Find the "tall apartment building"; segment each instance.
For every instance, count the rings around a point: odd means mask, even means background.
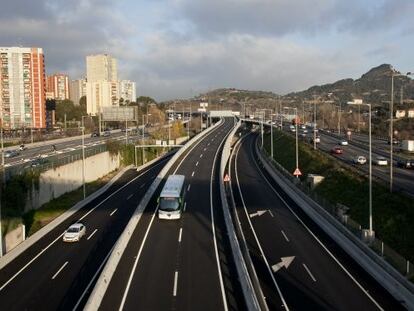
[[[110,55],[104,54],[99,54],[97,55],[90,55],[86,57],[87,75],[87,82],[108,81],[117,81],[117,60]]]
[[[87,99],[87,113],[95,115],[95,114],[100,112],[102,107],[119,106],[119,85],[117,79],[117,62],[112,56],[105,54],[101,54],[99,55],[91,55],[86,57],[87,73],[86,93]]]
[[[70,81],[69,86],[69,93],[70,99],[75,105],[79,105],[80,98],[87,95],[86,92],[86,79],[77,79],[79,80],[74,80]]]
[[[7,129],[13,129],[25,127],[30,128],[46,128],[45,85],[45,65],[43,52],[42,48],[0,47],[0,118],[2,118],[3,127]]]
[[[119,99],[123,99],[124,103],[127,102],[135,102],[136,100],[136,83],[132,81],[128,80],[122,80],[120,81],[119,82]]]
[[[53,99],[58,100],[62,100],[69,99],[69,78],[66,74],[57,73],[47,77],[46,86],[46,91],[52,93],[53,93]]]

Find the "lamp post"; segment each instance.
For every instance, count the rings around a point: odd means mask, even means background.
[[[1,171],[2,177],[0,181],[0,259],[3,255],[2,230],[2,212],[1,214],[2,208],[2,203],[1,201],[4,183],[5,178],[4,157],[4,151],[3,130],[3,119],[2,108],[0,109],[1,115],[1,126],[0,131],[1,151],[1,161],[2,167]]]
[[[350,103],[348,104],[351,105],[356,105],[360,106],[363,105],[368,106],[369,110],[369,236],[373,238],[373,225],[372,206],[372,141],[371,134],[372,130],[371,121],[372,115],[371,108],[371,104],[365,103],[358,104]]]
[[[295,146],[296,164],[296,168],[298,171],[299,167],[299,163],[298,146],[298,111],[297,107],[284,107],[284,109],[293,109],[295,112],[295,141],[296,139]],[[299,175],[296,175],[297,178],[299,178]]]
[[[274,158],[274,149],[273,134],[273,114],[271,114],[271,120],[270,124],[271,130],[271,157],[273,161]]]
[[[392,67],[391,80],[391,90],[390,111],[390,126],[389,130],[390,140],[390,175],[389,188],[390,192],[393,192],[393,146],[394,140],[393,125],[393,121],[394,99],[394,77],[398,76],[409,76],[413,74],[410,72],[408,72],[404,75],[404,74],[397,73]]]
[[[338,134],[340,137],[341,133],[341,102],[339,102],[338,118]]]
[[[316,102],[314,99],[314,110],[313,131],[313,145],[315,151],[316,149]]]
[[[87,198],[86,197],[86,193],[85,176],[85,147],[84,142],[85,144],[85,137],[84,139],[85,133],[84,118],[89,116],[82,116],[81,120],[82,134],[82,175],[83,193],[83,199]]]

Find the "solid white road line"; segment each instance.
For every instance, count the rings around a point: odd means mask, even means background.
[[[306,265],[307,264],[302,263],[304,264],[302,264],[305,269],[313,281],[316,282],[316,280],[312,273],[311,273],[309,269]]]
[[[179,243],[181,243],[182,237],[182,228],[180,228],[178,240]]]
[[[174,280],[173,294],[174,298],[177,294],[177,287],[178,275],[178,271],[175,271]]]
[[[128,200],[135,194],[131,194],[127,197],[127,201]]]
[[[99,229],[95,229],[87,238],[88,241],[98,230]]]
[[[84,297],[89,290],[89,289],[96,278],[97,276],[100,272],[107,261],[112,252],[113,248],[114,250],[115,244],[106,256],[90,281],[84,291],[80,297],[78,301],[72,310],[72,311],[76,311],[79,305],[82,301]]]
[[[140,189],[144,187],[146,183],[144,183],[139,187]]]
[[[224,289],[224,283],[221,268],[216,236],[214,215],[213,200],[213,179],[215,167],[216,167],[217,159],[221,147],[224,143],[226,139],[226,136],[223,138],[216,151],[213,161],[210,178],[210,202],[211,224],[213,236],[214,248],[215,249],[216,261],[218,272],[220,286],[221,290],[224,309],[226,311],[228,310],[227,300],[226,297],[226,293]]]
[[[240,147],[237,151],[235,158],[235,165],[234,170],[235,168],[236,181],[241,200],[245,213],[247,219],[251,229],[257,245],[264,261],[269,274],[278,293],[282,303],[285,310],[289,311],[289,308],[282,293],[280,288],[274,276],[273,272],[269,263],[265,255],[258,238],[251,221],[244,199],[239,180],[238,171],[238,158]]]
[[[117,210],[117,208],[113,210],[110,214],[111,217]]]
[[[204,148],[203,151],[206,151],[207,149],[208,148]]]
[[[198,166],[199,162],[198,160],[196,163],[196,168]]]
[[[283,230],[281,230],[281,232],[287,242],[290,242],[287,236]]]
[[[200,158],[204,157],[203,156],[203,154],[200,154]]]
[[[152,216],[149,224],[145,234],[142,241],[139,249],[129,276],[127,284],[125,288],[120,306],[119,305],[119,310],[123,310],[129,290],[140,258],[143,249],[150,230],[153,222],[158,210],[158,206],[157,206]],[[208,133],[207,136],[195,143],[188,152],[182,159],[175,170],[173,174],[174,176],[178,170],[180,168],[182,164],[188,156],[194,149],[197,146],[209,135],[212,133]]]
[[[185,212],[186,210],[187,202],[184,203],[183,211]]]
[[[289,210],[302,225],[305,229],[317,242],[326,252],[338,265],[350,278],[365,294],[376,306],[379,310],[384,310],[379,304],[369,293],[356,279],[342,264],[334,255],[322,242],[309,228],[281,196],[278,192],[264,175],[261,171],[256,161],[254,161],[258,171],[273,191],[279,198]],[[250,151],[254,159],[254,157],[252,150]]]
[[[191,185],[190,183],[187,188],[187,192],[190,191]]]
[[[191,177],[193,177],[195,173],[195,171],[193,171],[191,175]]]
[[[65,267],[68,263],[68,261],[66,261],[56,273],[52,276],[52,280],[54,280],[57,276]]]

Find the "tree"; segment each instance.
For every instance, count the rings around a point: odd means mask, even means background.
[[[153,103],[157,103],[153,98],[146,96],[141,96],[137,98],[136,101],[139,104],[147,105]]]
[[[66,114],[66,119],[69,120],[75,120],[80,121],[82,116],[82,115],[86,115],[86,101],[85,103],[81,103],[81,101],[79,106],[75,106],[73,102],[69,100],[64,100],[60,101],[56,101],[56,118],[58,121],[63,122]]]

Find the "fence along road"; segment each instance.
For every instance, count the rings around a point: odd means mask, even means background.
[[[262,288],[269,304],[269,309],[287,309],[298,310],[302,309],[335,310],[379,310],[388,309],[397,310],[403,308],[384,289],[375,282],[348,256],[313,223],[306,217],[298,206],[256,165],[256,157],[251,151],[255,149],[254,142],[254,136],[250,135],[242,144],[235,158],[235,164],[232,172],[233,190],[243,228],[249,245],[259,245],[263,250],[263,260],[258,254],[257,246],[252,248],[253,256],[257,258],[256,270],[262,282]],[[276,285],[279,287],[286,304],[282,308],[279,296],[275,295],[277,291]],[[268,281],[271,277],[275,278],[275,285]],[[252,232],[256,235],[258,241],[255,241]],[[270,268],[272,275],[268,276]]]
[[[224,123],[207,135],[186,154],[179,164],[168,173],[182,174],[186,176],[185,210],[181,219],[177,221],[166,221],[157,219],[157,192],[151,199],[128,245],[106,292],[99,309],[104,310],[118,309],[123,310],[166,310],[170,309],[183,310],[215,310],[244,309],[243,300],[232,261],[232,255],[228,253],[229,248],[227,243],[223,220],[221,215],[220,196],[216,171],[219,167],[217,160],[220,148],[227,134],[233,125],[233,119],[227,119]]]

